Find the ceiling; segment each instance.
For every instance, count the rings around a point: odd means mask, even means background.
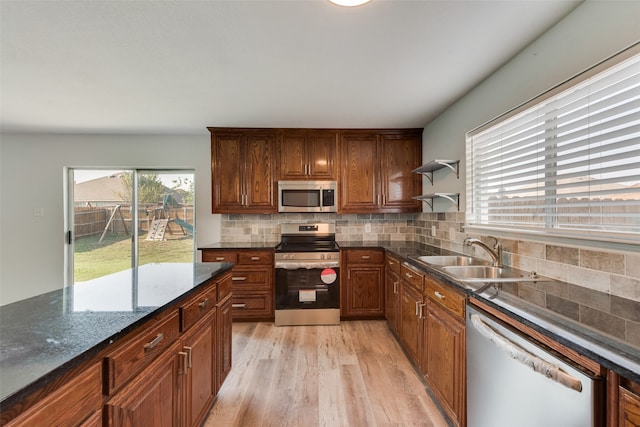
[[[424,127],[440,113],[574,9],[581,1],[571,0],[438,0],[374,0],[368,5],[348,9],[330,4],[327,0],[137,1],[26,1],[0,0],[1,128],[3,132],[193,134],[207,134],[206,126],[283,127]]]

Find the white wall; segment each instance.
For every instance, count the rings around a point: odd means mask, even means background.
[[[515,107],[623,49],[640,40],[640,1],[601,1],[587,0],[564,19],[461,99],[425,128],[423,135],[423,158],[425,162],[434,159],[460,159],[460,179],[456,181],[455,174],[445,171],[436,172],[433,186],[425,179],[424,192],[461,192],[460,208],[465,211],[465,133],[470,130]],[[446,201],[437,201],[435,212],[456,211],[451,203]],[[427,205],[424,212],[431,212]]]
[[[64,167],[151,168],[184,168],[195,169],[196,212],[197,224],[196,237],[199,245],[220,241],[220,215],[211,214],[210,140],[208,136],[104,135],[52,135],[30,134],[22,135],[2,134],[0,146],[0,189],[2,214],[0,218],[0,305],[5,304],[62,287],[64,282],[64,181]],[[33,217],[33,211],[35,207],[44,208],[44,217]]]

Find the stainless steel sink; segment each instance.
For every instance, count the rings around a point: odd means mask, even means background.
[[[427,264],[438,266],[475,266],[490,265],[490,262],[480,259],[472,257],[464,256],[421,256],[416,259]]]
[[[467,266],[443,266],[441,270],[455,279],[464,282],[503,282],[526,281],[533,281],[540,280],[540,277],[520,270],[504,267],[496,267],[488,265],[471,265]]]

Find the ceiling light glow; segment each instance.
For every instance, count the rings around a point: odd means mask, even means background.
[[[337,5],[348,7],[360,6],[371,1],[372,0],[328,0],[331,2]]]

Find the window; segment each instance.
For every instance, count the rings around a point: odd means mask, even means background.
[[[67,282],[68,304],[71,311],[127,311],[156,306],[163,301],[163,296],[158,294],[156,283],[159,277],[171,277],[175,287],[187,289],[193,286],[193,274],[195,255],[194,222],[194,171],[170,170],[119,170],[69,169],[69,176],[67,220],[68,225]]]
[[[637,244],[640,238],[640,53],[637,45],[623,53],[467,134],[467,224],[473,228],[502,229],[594,240],[603,240]]]

